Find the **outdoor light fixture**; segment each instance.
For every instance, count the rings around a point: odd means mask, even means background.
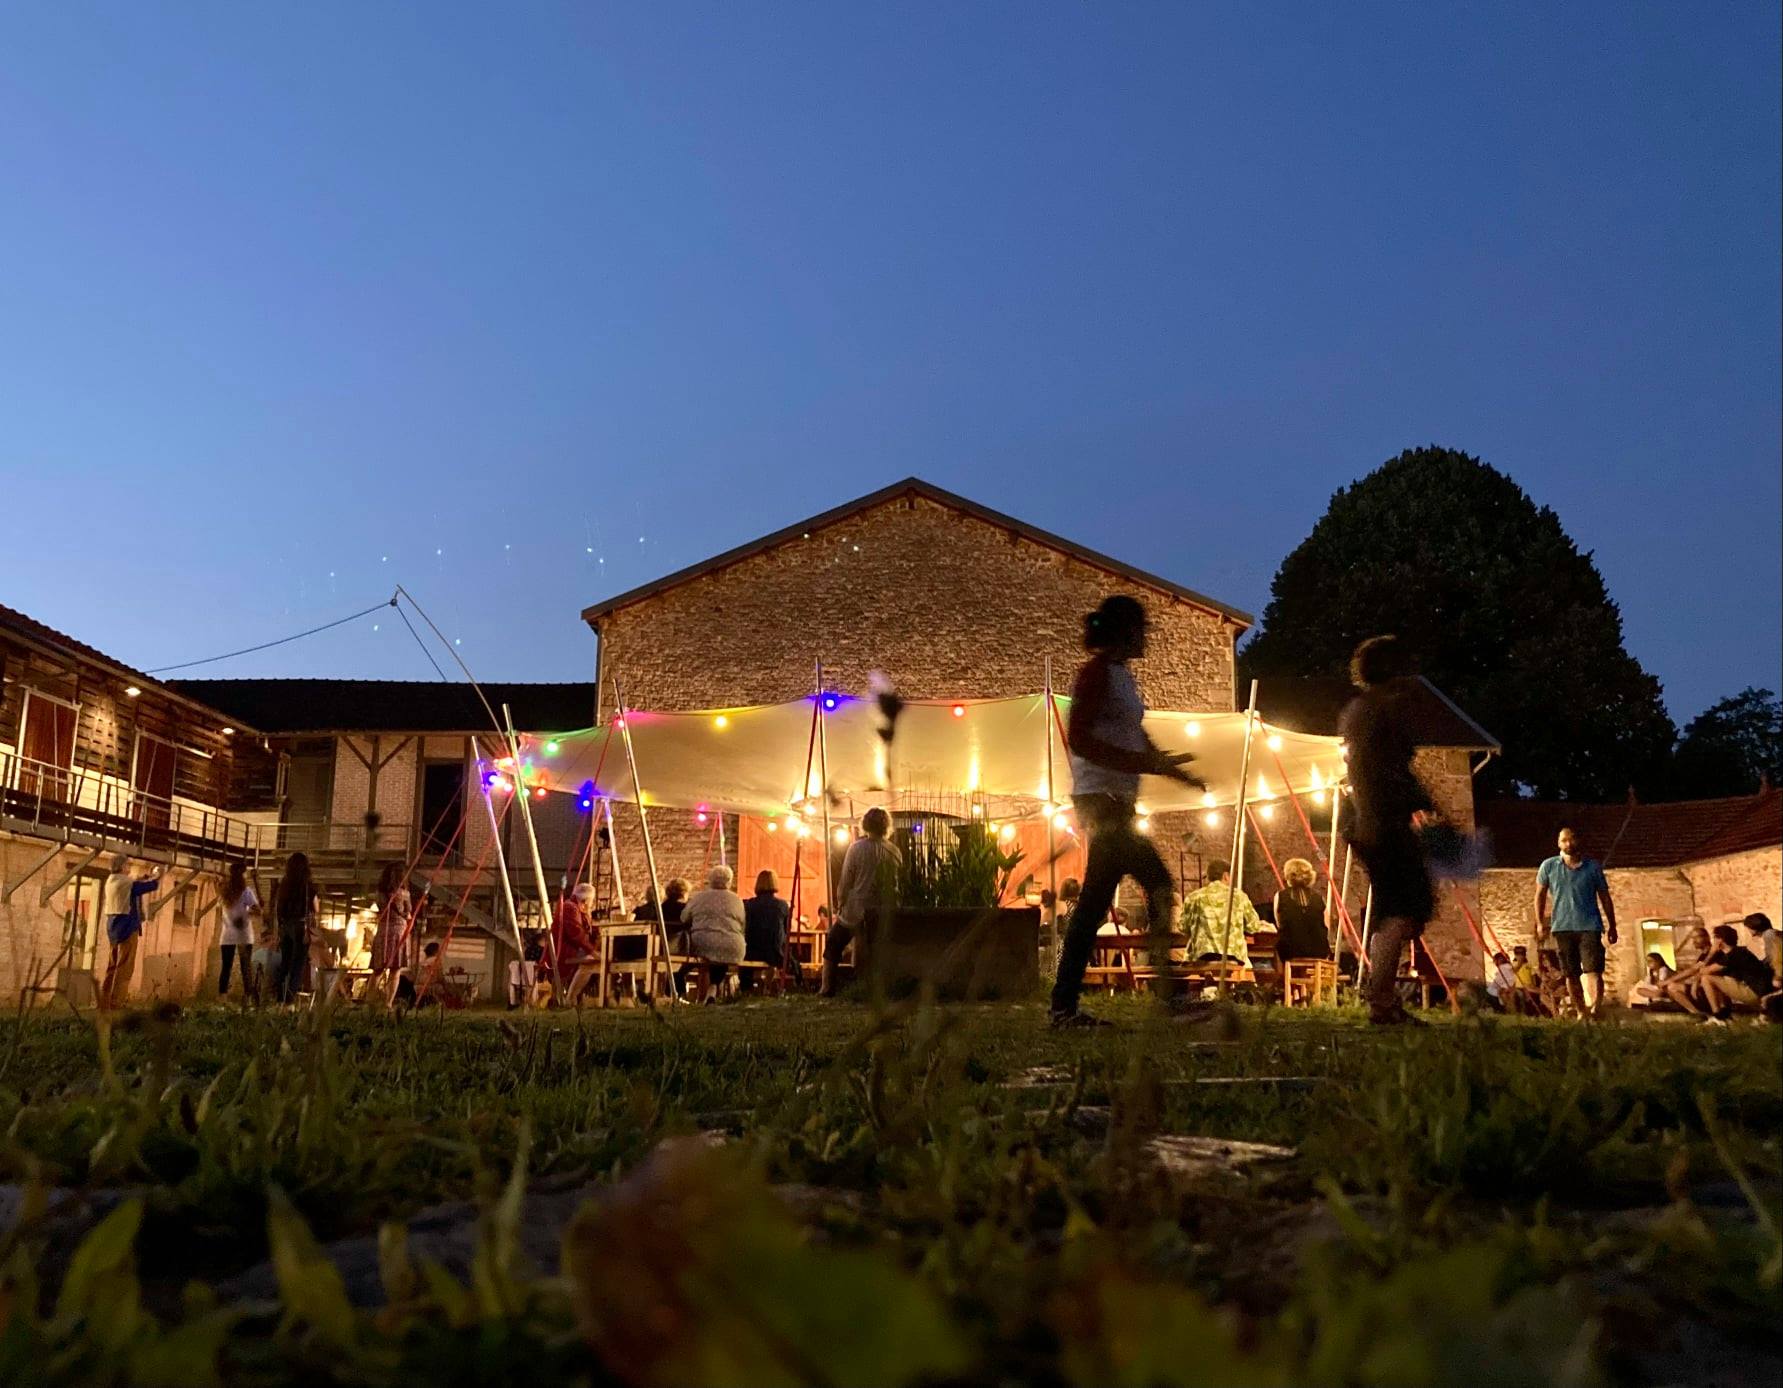
[[[583,810],[588,810],[592,808],[592,800],[587,798],[583,798],[580,803]]]
[[[766,828],[767,832],[772,833],[778,832],[779,826],[777,821],[771,819],[766,822]]]
[[[956,704],[952,706],[952,715],[956,718],[964,718],[966,711],[964,704]]]
[[[1265,821],[1272,820],[1274,812],[1274,806],[1270,804],[1264,804],[1259,808],[1258,813],[1260,818]]]
[[[1185,725],[1185,731],[1188,736],[1192,738],[1198,737],[1201,732],[1201,726],[1199,722],[1194,720],[1188,720]]]
[[[1151,822],[1149,816],[1140,816],[1135,823],[1137,831],[1143,834],[1149,832]]]
[[[728,716],[720,714],[714,718],[713,723],[714,727],[721,730],[728,726]]]
[[[128,698],[137,698],[142,692],[140,688],[134,685],[126,686],[124,693]]]
[[[1282,740],[1280,736],[1272,733],[1267,739],[1266,744],[1270,751],[1279,751],[1282,747]]]
[[[1211,808],[1217,804],[1217,798],[1212,791],[1205,791],[1202,797],[1202,802],[1205,807]]]
[[[839,845],[848,843],[851,836],[849,830],[845,827],[839,827],[834,830],[834,835],[835,842]]]
[[[708,823],[709,816],[706,812],[702,811],[696,814],[696,822],[701,825]]]
[[[555,756],[560,752],[561,748],[560,743],[556,740],[549,740],[544,745],[543,751],[546,756]]]
[[[1209,810],[1204,816],[1204,823],[1207,827],[1212,828],[1218,827],[1219,821],[1219,816],[1217,812]]]
[[[230,726],[224,726],[221,730],[222,735],[229,736],[233,736],[236,730]]]
[[[1017,831],[1015,825],[1011,823],[1004,823],[999,830],[999,838],[1006,841],[1014,837]]]
[[[833,693],[826,693],[821,696],[821,702],[822,706],[825,711],[834,711],[839,705],[839,697]]]
[[[1327,796],[1325,791],[1321,790],[1317,790],[1312,793],[1312,800],[1315,805],[1322,806],[1326,803]]]

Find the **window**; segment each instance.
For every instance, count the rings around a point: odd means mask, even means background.
[[[461,760],[448,762],[431,762],[424,765],[422,777],[420,825],[420,855],[423,860],[433,860],[448,866],[461,862],[462,837],[460,833],[465,805],[465,767]]]
[[[48,798],[67,799],[71,783],[70,771],[79,716],[78,705],[28,687],[24,694],[19,752],[23,763],[18,780],[18,788],[27,794],[41,794]]]

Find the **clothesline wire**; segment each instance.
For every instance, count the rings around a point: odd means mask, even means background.
[[[397,607],[397,599],[394,595],[389,599],[349,615],[295,634],[215,656],[148,669],[145,673],[156,675],[218,662],[296,641],[365,617],[386,607]]]

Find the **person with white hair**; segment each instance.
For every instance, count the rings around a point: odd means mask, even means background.
[[[689,954],[708,962],[710,983],[715,986],[723,982],[729,972],[728,965],[740,963],[746,958],[746,912],[740,895],[733,889],[734,876],[729,866],[712,867],[708,875],[708,885],[688,898],[682,918],[687,928]]]

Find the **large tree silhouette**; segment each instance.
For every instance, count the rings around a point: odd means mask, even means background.
[[[1718,702],[1688,724],[1678,744],[1672,770],[1674,792],[1687,798],[1753,794],[1766,779],[1773,785],[1783,783],[1783,703],[1770,689],[1750,688]]]
[[[1504,755],[1480,776],[1483,793],[1524,789],[1544,798],[1619,799],[1632,787],[1645,793],[1662,787],[1675,730],[1661,703],[1659,684],[1624,649],[1621,619],[1590,556],[1578,550],[1551,509],[1537,506],[1511,478],[1465,453],[1434,447],[1407,451],[1338,493],[1310,535],[1281,563],[1260,630],[1240,657],[1249,674],[1343,674],[1351,649],[1365,637],[1392,632],[1410,645],[1424,673],[1503,743]]]

